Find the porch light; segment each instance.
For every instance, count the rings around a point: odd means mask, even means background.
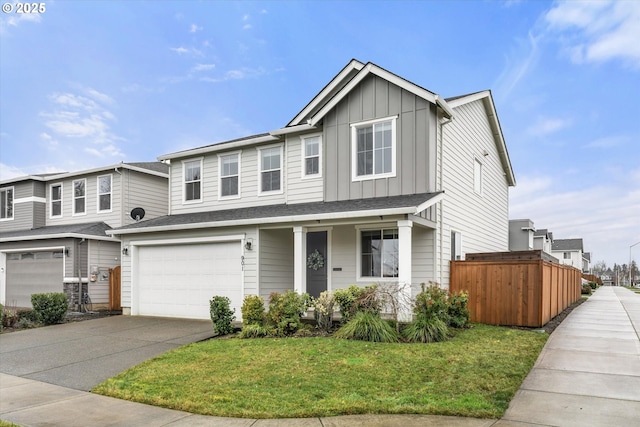
[[[245,244],[245,249],[248,250],[252,250],[253,244],[253,239],[251,238],[247,238]]]
[[[122,248],[122,254],[124,255],[128,255],[128,246],[126,246]]]

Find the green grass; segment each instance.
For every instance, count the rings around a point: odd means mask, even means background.
[[[262,418],[316,417],[349,414],[430,414],[498,418],[503,415],[510,401],[534,363],[547,338],[547,334],[481,325],[459,333],[455,338],[446,342],[427,344],[373,343],[332,338],[216,339],[181,347],[124,372],[96,387],[93,392],[119,398],[201,414],[232,417]]]

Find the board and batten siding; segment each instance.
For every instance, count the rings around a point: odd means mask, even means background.
[[[259,250],[260,254],[259,265],[259,294],[268,304],[270,294],[274,292],[282,293],[287,290],[294,290],[294,250],[293,231],[290,227],[286,229],[269,229],[260,231]]]
[[[446,192],[442,204],[442,270],[442,282],[447,287],[449,282],[449,263],[451,248],[451,231],[461,232],[461,252],[464,260],[464,253],[508,251],[508,184],[496,145],[483,101],[479,100],[454,108],[456,118],[442,128],[442,189]],[[482,192],[478,195],[474,190],[474,163],[477,159],[482,165]]]
[[[92,267],[98,267],[99,270],[110,269],[120,265],[120,242],[111,242],[91,240],[88,247],[88,268],[90,272]],[[92,303],[109,303],[109,280],[102,280],[97,276],[95,281],[89,283],[89,293]]]
[[[436,109],[433,104],[381,78],[372,75],[366,78],[329,112],[323,120],[323,141],[325,156],[325,201],[348,200],[375,197],[414,194],[435,191],[436,179],[436,126]],[[396,129],[396,176],[392,177],[352,181],[351,123],[393,116],[397,116]]]
[[[133,252],[131,248],[131,242],[147,242],[162,241],[164,246],[170,245],[171,239],[179,239],[182,241],[190,239],[197,239],[205,237],[224,237],[232,235],[245,235],[246,239],[253,239],[253,244],[256,245],[258,241],[258,236],[257,227],[228,227],[230,228],[218,229],[186,230],[180,231],[168,231],[155,233],[127,234],[121,236],[122,246],[129,248],[129,255],[122,256],[121,261],[121,304],[124,309],[131,309],[132,281],[133,276],[132,265]],[[255,248],[254,250],[244,250],[244,259],[237,262],[243,262],[244,291],[243,295],[258,295],[257,272],[258,252]]]

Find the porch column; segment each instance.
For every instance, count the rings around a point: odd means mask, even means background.
[[[293,226],[294,238],[294,291],[300,294],[306,292],[306,264],[305,260],[306,244],[306,228],[299,226]]]
[[[398,284],[401,288],[400,296],[404,302],[409,302],[411,298],[412,268],[412,230],[413,222],[409,220],[402,220],[397,222],[398,228],[399,245],[398,252],[398,266],[399,270],[398,277]],[[411,307],[405,307],[398,315],[400,321],[411,321]]]

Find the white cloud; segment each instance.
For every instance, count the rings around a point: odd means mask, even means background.
[[[625,144],[629,139],[628,137],[624,136],[607,136],[609,137],[600,138],[592,141],[588,143],[583,147],[587,148],[611,148]]]
[[[635,68],[640,68],[640,2],[635,1],[560,1],[544,17],[550,32],[561,34],[559,39],[564,45],[564,50],[574,63],[606,62],[612,60],[619,59]]]
[[[200,78],[201,81],[215,83],[231,80],[239,80],[253,78],[257,78],[267,73],[263,67],[254,68],[250,68],[244,67],[243,68],[232,70],[227,71],[222,77],[216,78],[208,77],[204,77]]]
[[[572,121],[568,119],[554,118],[549,118],[541,117],[531,126],[526,130],[526,134],[537,136],[542,136],[557,132],[565,128],[569,127],[572,123]]]
[[[216,65],[214,64],[197,64],[193,67],[192,67],[191,71],[196,72],[207,71],[215,69]]]
[[[169,49],[174,52],[180,55],[196,56],[200,57],[203,56],[203,52],[195,48],[186,48],[182,46],[179,47],[170,47]]]
[[[516,50],[510,54],[505,59],[506,63],[503,70],[497,80],[493,85],[499,98],[506,99],[511,93],[528,74],[530,70],[534,68],[540,57],[538,38],[529,32],[527,39],[519,40]]]
[[[203,29],[203,27],[196,24],[191,24],[189,32],[192,33],[196,33],[198,31],[202,31]]]

